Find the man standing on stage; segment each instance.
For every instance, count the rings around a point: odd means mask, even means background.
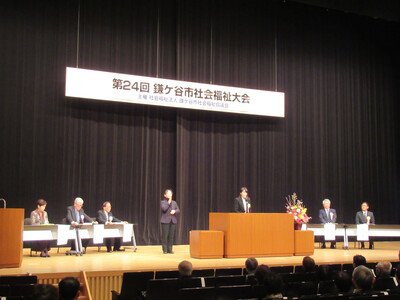
[[[369,207],[368,203],[367,202],[363,202],[361,206],[361,211],[357,212],[356,217],[356,224],[375,224],[374,214],[372,212],[368,211]],[[370,237],[369,245],[369,249],[373,249],[374,247],[374,243],[372,239]],[[366,247],[365,246],[364,242],[361,242],[361,248],[363,249]]]
[[[177,220],[176,215],[180,213],[180,210],[176,202],[177,201],[172,200],[173,193],[171,189],[166,189],[164,193],[164,197],[161,201],[160,205],[161,211],[161,219],[162,241],[162,249],[164,254],[168,253],[173,254],[172,247],[174,240],[175,233],[176,229]]]
[[[234,201],[234,211],[240,213],[249,213],[250,211],[251,204],[250,203],[250,197],[248,197],[248,190],[246,187],[242,187],[241,190],[239,197],[235,198]]]
[[[336,223],[337,217],[336,210],[330,208],[332,202],[328,199],[324,199],[322,203],[324,208],[319,210],[319,219],[322,224],[331,223]],[[336,242],[332,240],[330,248],[336,248]],[[326,248],[325,239],[321,247],[322,248]]]
[[[111,211],[112,206],[111,206],[111,202],[107,201],[103,203],[102,207],[103,209],[98,211],[97,214],[97,220],[99,224],[103,224],[107,225],[109,224],[113,224],[113,222],[122,222],[122,221],[115,217],[113,215]],[[114,239],[114,247],[113,251],[125,251],[125,249],[121,249],[120,246],[121,246],[122,238],[120,237],[121,238],[116,237],[116,238],[104,238],[107,249],[107,252],[112,252],[112,240]]]

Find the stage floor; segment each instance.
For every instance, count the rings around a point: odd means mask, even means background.
[[[163,254],[161,250],[161,246],[138,246],[136,253],[132,249],[128,249],[124,252],[119,252],[107,253],[104,246],[99,253],[97,247],[91,247],[87,249],[87,253],[82,256],[66,256],[65,253],[69,248],[61,248],[58,254],[56,247],[50,251],[51,258],[42,258],[37,255],[32,257],[29,256],[30,249],[25,249],[21,268],[8,268],[0,269],[0,275],[23,274],[30,273],[34,274],[47,273],[63,273],[85,271],[87,272],[108,271],[164,270],[176,269],[180,261],[184,260],[188,260],[192,262],[194,269],[233,267],[244,267],[245,258],[201,259],[190,258],[189,245],[176,245],[174,248],[174,254]],[[337,243],[337,249],[322,249],[316,248],[313,257],[317,264],[352,263],[352,259],[354,255],[359,254],[365,256],[368,262],[375,262],[383,260],[394,261],[399,261],[399,256],[400,242],[375,242],[375,250],[363,249],[354,249],[354,243],[350,243],[350,250],[342,250],[343,243]],[[265,264],[271,266],[294,265],[300,265],[304,256],[291,256],[289,257],[267,257],[257,258],[260,264]],[[318,243],[314,245],[318,248]]]

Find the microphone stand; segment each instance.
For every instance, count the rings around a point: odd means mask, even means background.
[[[0,201],[3,201],[4,205],[4,207],[2,208],[6,209],[6,200],[2,198],[1,197]]]

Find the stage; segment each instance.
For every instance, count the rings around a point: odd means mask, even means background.
[[[174,248],[174,254],[163,254],[161,250],[161,246],[138,246],[136,253],[132,249],[128,249],[124,252],[117,252],[107,253],[105,247],[102,247],[98,253],[98,247],[89,247],[86,254],[82,256],[68,256],[64,254],[70,248],[60,248],[60,253],[57,254],[57,248],[53,248],[50,252],[51,258],[42,258],[37,254],[33,253],[32,257],[29,256],[30,249],[25,249],[21,268],[10,268],[0,269],[0,275],[13,274],[23,274],[30,273],[34,274],[47,273],[58,273],[86,271],[86,272],[109,271],[163,270],[176,269],[179,262],[183,260],[190,260],[195,268],[243,267],[245,258],[201,259],[190,258],[189,245],[176,245]],[[375,242],[375,250],[363,249],[354,249],[354,243],[350,243],[350,250],[345,250],[341,249],[343,243],[337,243],[337,249],[322,249],[316,248],[313,257],[317,264],[346,263],[350,263],[355,254],[361,254],[365,256],[368,262],[373,262],[383,260],[394,261],[398,261],[398,254],[400,247],[400,242]],[[290,256],[288,257],[266,257],[258,258],[259,263],[271,266],[292,265],[299,265],[302,261],[302,256]],[[318,243],[314,245],[318,248]]]
[[[169,270],[176,269],[180,261],[185,260],[191,261],[194,269],[243,267],[246,258],[200,259],[190,258],[189,245],[174,245],[174,254],[163,254],[160,246],[139,246],[136,252],[129,248],[124,252],[117,252],[107,253],[105,247],[101,248],[99,253],[97,247],[89,247],[86,254],[82,256],[70,256],[64,255],[69,248],[61,248],[57,255],[57,248],[53,248],[49,253],[51,258],[39,258],[39,253],[30,257],[30,249],[24,249],[21,268],[8,268],[0,269],[0,275],[14,275],[30,273],[38,276],[39,282],[44,283],[57,283],[59,279],[69,275],[76,276],[82,271],[86,273],[92,293],[93,299],[110,299],[110,289],[119,290],[121,283],[122,273],[130,271],[163,270]],[[350,250],[342,250],[343,243],[337,243],[337,249],[319,249],[317,242],[313,257],[317,264],[352,263],[353,255],[360,254],[365,256],[368,262],[377,262],[383,260],[394,262],[399,261],[400,240],[395,242],[375,242],[375,249],[354,249],[355,243],[350,242]],[[304,256],[290,256],[288,257],[267,257],[257,258],[260,264],[265,264],[269,266],[300,265]]]

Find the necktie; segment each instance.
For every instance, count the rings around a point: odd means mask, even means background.
[[[76,222],[80,223],[79,213],[76,209],[75,212]]]

